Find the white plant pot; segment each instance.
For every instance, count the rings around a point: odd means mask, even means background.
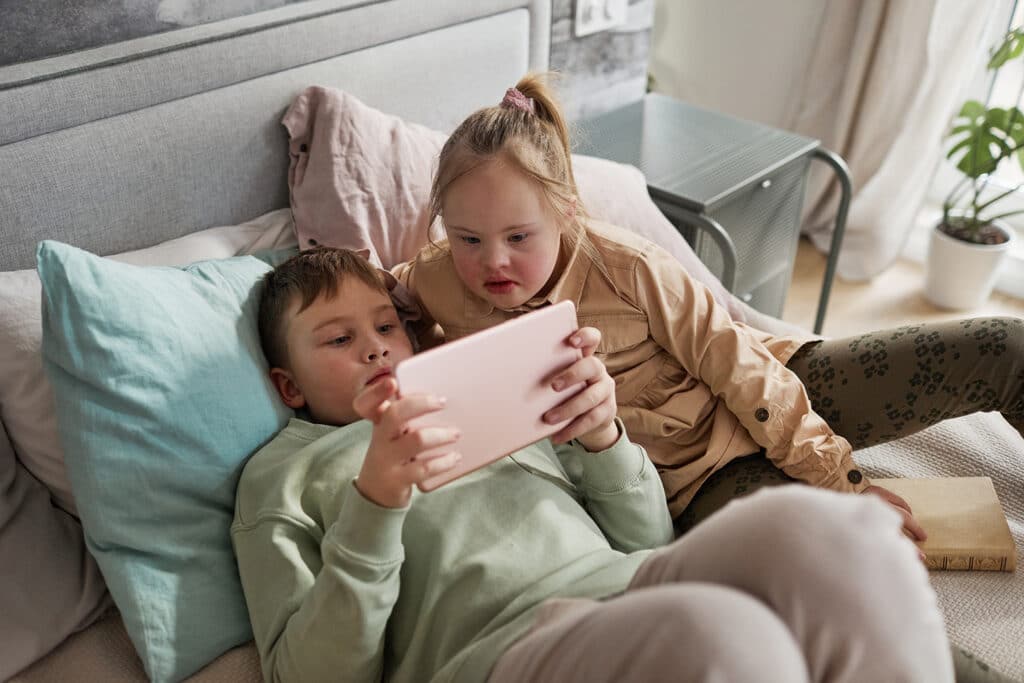
[[[948,309],[963,310],[976,308],[982,305],[990,295],[996,280],[1000,266],[1015,241],[1015,232],[1004,224],[997,221],[996,225],[1009,237],[1009,241],[995,245],[980,245],[956,239],[942,232],[937,225],[932,230],[927,261],[925,296],[936,305]]]

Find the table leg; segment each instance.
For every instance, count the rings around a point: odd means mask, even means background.
[[[695,227],[703,230],[716,242],[720,250],[723,262],[723,269],[719,280],[728,291],[733,292],[735,285],[735,278],[737,263],[737,250],[733,240],[720,223],[703,214],[697,214],[664,202],[658,202],[659,208],[681,233],[680,226]]]
[[[831,167],[840,183],[841,194],[840,201],[836,216],[820,298],[813,330],[815,334],[820,334],[822,329],[838,258],[846,226],[846,220],[852,193],[852,186],[848,166],[840,156],[822,147],[819,147],[812,152],[813,157],[823,161]]]

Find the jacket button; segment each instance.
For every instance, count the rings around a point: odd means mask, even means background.
[[[756,410],[755,415],[756,420],[760,422],[764,422],[768,420],[769,416],[768,410],[762,407]]]
[[[300,152],[304,153],[308,151],[308,148],[306,144],[301,144],[300,147]]]
[[[848,481],[853,484],[859,484],[863,478],[862,473],[858,470],[852,470],[848,472],[847,477]]]

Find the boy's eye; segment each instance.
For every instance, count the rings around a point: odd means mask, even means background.
[[[351,338],[343,335],[344,336],[339,336],[334,338],[329,341],[329,344],[336,346],[340,346],[345,344],[349,342]]]
[[[378,327],[378,331],[382,334],[387,334],[391,332],[395,327],[395,325],[391,323],[387,323],[382,325]]]
[[[525,233],[517,233],[509,236],[509,241],[513,243],[520,243],[526,240],[529,234]]]

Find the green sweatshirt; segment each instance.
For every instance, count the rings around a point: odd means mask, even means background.
[[[623,436],[607,451],[589,454],[579,445],[554,446],[546,439],[426,495],[415,491],[408,508],[383,508],[363,498],[353,484],[370,441],[372,425],[364,420],[338,429],[294,419],[246,464],[238,488],[232,537],[265,679],[277,681],[484,681],[500,655],[530,628],[536,607],[550,597],[603,597],[624,590],[648,551],[673,539],[672,527],[659,477],[641,448]]]

